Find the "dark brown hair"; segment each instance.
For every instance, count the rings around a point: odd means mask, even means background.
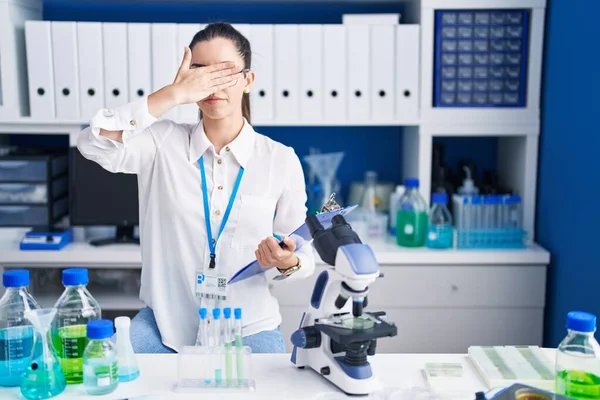
[[[209,41],[216,38],[222,38],[230,40],[236,47],[244,62],[243,68],[251,68],[251,50],[250,43],[247,38],[229,24],[225,23],[213,23],[208,25],[203,29],[195,34],[189,46],[191,50],[195,44],[199,42]],[[250,102],[249,93],[244,93],[242,100],[242,114],[250,124],[251,121]]]

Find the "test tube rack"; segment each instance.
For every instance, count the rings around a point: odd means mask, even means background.
[[[251,348],[247,346],[238,347],[232,344],[223,346],[184,346],[178,354],[178,378],[174,388],[174,392],[203,392],[210,391],[214,392],[235,391],[254,391],[256,386],[253,378],[251,364]]]
[[[522,227],[522,220],[519,203],[517,209],[510,209],[511,204],[505,201],[503,196],[471,196],[453,195],[453,206],[456,230],[456,248],[461,249],[522,249],[527,247],[528,239],[528,233]],[[493,201],[486,201],[493,197]]]

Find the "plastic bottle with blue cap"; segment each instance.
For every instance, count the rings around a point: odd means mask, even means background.
[[[429,220],[426,241],[426,245],[428,248],[439,249],[449,249],[453,247],[453,230],[452,217],[446,205],[448,201],[447,193],[434,193],[432,196],[432,201],[433,205],[429,215]]]
[[[91,395],[103,395],[113,392],[117,388],[119,383],[118,368],[118,362],[116,349],[111,339],[114,333],[114,329],[112,321],[106,320],[93,320],[87,323],[87,337],[90,341],[85,348],[83,355],[83,380],[85,391]]]
[[[87,289],[87,285],[89,281],[88,270],[81,268],[73,268],[62,271],[62,283],[66,288],[54,306],[57,310],[57,314],[53,322],[52,330],[53,342],[68,384],[83,383],[83,351],[87,345],[86,327],[88,323],[93,320],[101,319],[101,310],[97,302]]]
[[[600,347],[594,336],[596,329],[596,316],[587,312],[573,311],[567,314],[567,335],[558,346],[556,354],[556,365],[555,388],[556,393],[575,399],[595,399],[600,398]]]
[[[3,354],[0,354],[0,386],[9,387],[16,387],[20,385],[22,375],[26,371],[32,351],[34,340],[34,330],[30,322],[25,316],[25,312],[41,308],[37,302],[29,292],[30,276],[28,270],[10,270],[4,272],[2,277],[5,293],[0,299],[0,349],[3,349]]]

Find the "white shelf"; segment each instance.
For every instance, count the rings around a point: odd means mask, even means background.
[[[98,301],[99,305],[102,310],[136,310],[144,307],[144,303],[140,300],[138,294],[131,294],[98,290],[90,290],[90,291],[94,298]],[[55,293],[46,293],[34,294],[36,298],[42,307],[52,307],[62,292],[62,290]]]
[[[57,268],[77,266],[84,266],[90,268],[135,269],[141,268],[141,255],[139,245],[112,245],[96,247],[80,242],[72,243],[62,250],[58,251],[19,251],[18,246],[18,239],[0,240],[0,266],[4,267],[43,268],[53,267]],[[408,266],[421,265],[537,265],[548,265],[550,258],[549,252],[536,244],[526,249],[518,250],[433,250],[425,248],[403,248],[396,245],[391,237],[389,240],[369,242],[375,253],[380,265]],[[322,264],[322,260],[318,260],[318,264]]]
[[[76,133],[89,124],[89,120],[37,120],[26,117],[12,120],[0,120],[0,134],[63,134]],[[252,121],[252,125],[256,127],[282,126],[289,127],[306,127],[363,126],[419,126],[419,120],[401,120],[379,121],[368,120],[362,121],[346,121],[324,120],[304,121],[300,120],[292,121],[281,121],[277,120],[265,121]],[[186,121],[185,123],[195,124],[199,121]]]

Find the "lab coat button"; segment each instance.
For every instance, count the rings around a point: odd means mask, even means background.
[[[132,119],[132,120],[129,121],[129,123],[131,126],[135,126],[136,125],[136,121]]]
[[[220,164],[222,164],[222,160],[221,159],[217,159],[217,163]]]
[[[223,190],[223,186],[219,185],[218,188],[218,190]]]
[[[105,109],[103,114],[104,114],[105,117],[113,117],[114,115],[113,111],[108,109]]]
[[[230,150],[229,146],[225,146],[227,147],[225,148],[228,153]]]
[[[218,210],[217,210],[213,213],[215,213],[215,215],[219,216],[220,215],[220,211]]]

